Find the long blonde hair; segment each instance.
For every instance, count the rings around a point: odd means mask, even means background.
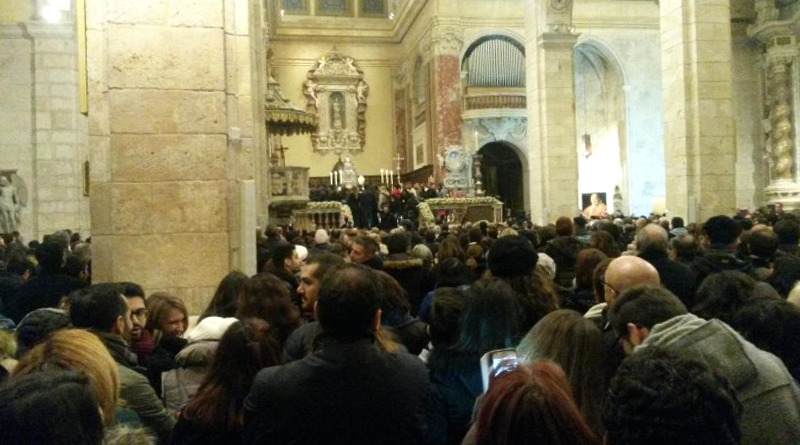
[[[97,336],[83,329],[62,329],[54,333],[46,340],[35,347],[22,357],[12,374],[11,379],[36,372],[50,372],[54,370],[74,370],[82,372],[86,375],[95,391],[106,426],[114,423],[114,413],[119,400],[119,376],[117,364],[104,345]]]

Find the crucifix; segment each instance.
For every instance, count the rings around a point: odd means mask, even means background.
[[[393,157],[393,159],[396,163],[396,169],[397,173],[398,183],[402,185],[402,181],[400,180],[401,170],[401,163],[406,159],[399,153]]]
[[[282,145],[278,147],[273,148],[275,152],[278,152],[279,166],[284,167],[285,165],[285,156],[284,152],[288,150],[288,147],[282,146]]]

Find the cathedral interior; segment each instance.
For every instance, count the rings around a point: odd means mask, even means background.
[[[0,8],[0,114],[5,125],[0,138],[0,174],[14,185],[18,202],[18,231],[29,240],[66,227],[92,237],[94,277],[102,281],[136,280],[152,290],[167,290],[190,302],[206,297],[229,269],[254,270],[253,232],[272,221],[270,205],[285,196],[308,195],[308,187],[362,181],[372,184],[433,182],[474,195],[477,191],[501,198],[507,208],[543,224],[580,211],[592,194],[606,197],[608,210],[637,215],[660,212],[694,221],[782,201],[786,209],[800,208],[795,107],[800,106],[798,56],[799,3],[793,0],[206,0],[198,2],[170,0],[6,0]]]

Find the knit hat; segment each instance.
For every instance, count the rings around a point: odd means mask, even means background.
[[[220,340],[223,335],[230,326],[238,320],[233,317],[225,317],[211,316],[203,319],[186,335],[186,339],[190,342],[195,342],[205,340]]]
[[[538,260],[538,256],[532,245],[528,239],[519,235],[510,235],[499,238],[491,247],[488,253],[488,267],[493,276],[502,277],[509,277],[526,275],[532,272]]]
[[[325,229],[318,229],[315,233],[314,239],[314,243],[317,244],[324,244],[328,243],[329,239],[329,235]]]
[[[53,308],[41,308],[28,313],[19,323],[16,330],[16,336],[18,347],[18,355],[21,355],[28,350],[31,349],[44,340],[52,333],[57,330],[67,328],[71,322],[65,311]]]
[[[308,250],[305,246],[301,245],[295,245],[295,250],[297,254],[300,261],[305,261],[308,256]]]

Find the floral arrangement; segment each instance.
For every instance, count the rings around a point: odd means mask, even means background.
[[[435,223],[435,218],[429,205],[427,200],[422,202],[416,206],[419,211],[419,215],[422,225],[429,225]]]
[[[430,207],[448,207],[459,206],[480,205],[484,204],[489,205],[500,205],[502,202],[493,197],[466,197],[462,198],[430,198],[425,201]]]
[[[310,210],[339,210],[343,206],[341,202],[335,201],[318,201],[314,202],[308,202],[306,208]]]

